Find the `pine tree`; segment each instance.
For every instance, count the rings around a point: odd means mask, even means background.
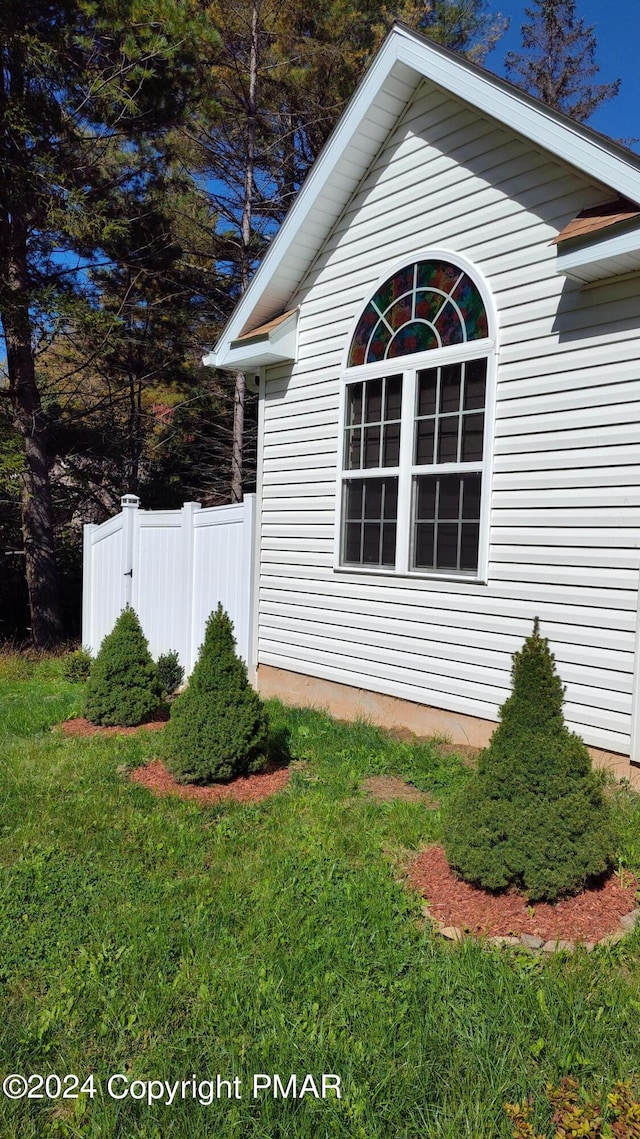
[[[259,770],[266,762],[268,725],[266,713],[260,697],[249,685],[245,663],[236,654],[231,620],[220,605],[208,618],[204,641],[186,691],[172,704],[170,720],[164,733],[163,754],[169,769],[180,782],[205,783],[230,779],[235,776]]]
[[[127,606],[119,616],[111,633],[106,636],[91,667],[85,695],[85,717],[97,725],[137,726],[157,710],[161,695],[161,688],[148,645],[137,616],[132,608]]]
[[[21,473],[21,518],[33,640],[41,646],[57,642],[64,635],[54,536],[54,513],[50,481],[50,418],[40,389],[35,362],[38,341],[48,340],[57,323],[63,322],[70,300],[87,286],[86,266],[104,251],[105,241],[122,227],[122,218],[109,210],[114,189],[146,176],[162,157],[157,144],[168,124],[179,120],[189,95],[195,98],[190,52],[195,40],[201,55],[208,40],[206,25],[195,29],[187,0],[115,0],[99,5],[90,0],[14,0],[0,5],[0,318],[6,349],[8,387],[3,391],[12,410],[14,427],[22,443],[24,461]]]
[[[504,60],[507,73],[514,82],[549,106],[581,122],[587,121],[597,108],[617,95],[621,80],[603,84],[589,82],[600,72],[595,60],[596,42],[593,26],[585,26],[584,20],[576,16],[576,0],[533,0],[533,7],[524,9],[528,20],[521,28],[523,52],[509,52]]]
[[[512,693],[500,710],[500,723],[487,747],[479,757],[477,772],[450,801],[444,821],[444,845],[450,865],[466,880],[488,889],[503,890],[513,886],[525,890],[531,900],[552,900],[579,892],[590,879],[606,871],[611,862],[613,842],[601,777],[592,770],[590,756],[582,740],[565,726],[563,715],[564,692],[547,640],[541,637],[537,618],[532,633],[512,661]]]

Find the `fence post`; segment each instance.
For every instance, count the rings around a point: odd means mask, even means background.
[[[182,569],[183,615],[182,625],[184,630],[183,643],[180,647],[181,662],[185,670],[185,676],[190,675],[195,662],[193,658],[196,647],[193,642],[194,615],[193,611],[194,599],[194,557],[195,535],[195,513],[201,509],[201,503],[193,501],[183,503],[181,514]]]
[[[132,494],[125,494],[120,501],[122,510],[123,532],[123,541],[122,545],[123,561],[124,595],[124,606],[131,606],[133,597],[134,551],[134,530],[137,512],[139,505],[139,498]],[[139,567],[135,566],[136,574]]]
[[[255,559],[256,545],[256,493],[244,495],[243,506],[244,510],[243,521],[243,563],[242,567],[243,583],[247,600],[247,630],[245,650],[245,657],[250,680],[255,683],[257,665],[255,640],[254,635],[254,609],[256,589]]]
[[[99,646],[93,644],[93,534],[99,527],[95,524],[90,523],[83,526],[83,567],[82,590],[82,645],[94,653]]]

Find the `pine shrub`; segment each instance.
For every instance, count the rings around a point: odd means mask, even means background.
[[[443,819],[445,849],[449,863],[466,881],[494,891],[515,887],[526,892],[531,901],[551,901],[578,893],[590,880],[606,871],[612,863],[613,837],[601,774],[592,771],[590,756],[582,740],[565,726],[563,714],[564,691],[547,640],[541,637],[537,618],[532,633],[512,661],[512,692],[500,710],[500,723],[487,747],[479,756],[477,772],[451,799]]]
[[[179,661],[179,656],[177,651],[171,651],[159,656],[156,665],[157,673],[160,684],[164,692],[168,695],[172,695],[181,684],[184,678],[184,669]]]
[[[88,679],[93,659],[90,652],[82,647],[70,653],[64,658],[62,668],[63,676],[68,680],[72,682],[79,683],[84,682]]]
[[[167,766],[178,781],[200,783],[228,780],[238,775],[255,772],[265,765],[268,742],[268,721],[261,699],[249,684],[245,664],[236,654],[232,622],[219,604],[217,611],[211,614],[207,623],[204,641],[187,689],[173,703],[169,722],[164,734],[163,753]]]
[[[94,723],[100,725],[134,726],[141,723],[157,710],[160,701],[161,691],[155,666],[137,616],[133,609],[127,606],[119,616],[111,633],[105,637],[91,668],[85,696],[85,716]]]

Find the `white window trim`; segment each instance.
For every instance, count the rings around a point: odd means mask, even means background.
[[[442,249],[430,249],[391,265],[372,289],[353,321],[343,354],[338,425],[338,454],[336,484],[336,517],[333,568],[336,573],[382,577],[389,579],[411,579],[485,585],[488,579],[497,369],[497,318],[492,296],[476,267],[461,256]],[[486,358],[487,364],[483,445],[483,460],[464,469],[481,472],[481,505],[479,527],[478,570],[473,573],[416,569],[410,569],[412,496],[414,475],[424,472],[424,467],[413,465],[416,373],[420,370],[477,358]],[[484,302],[490,335],[486,338],[469,341],[455,346],[435,349],[349,368],[347,362],[352,338],[366,303],[388,279],[410,264],[425,260],[446,260],[466,272],[478,289]],[[344,440],[347,385],[397,373],[403,375],[400,451],[399,467],[367,468],[365,477],[398,477],[398,503],[395,568],[372,565],[345,565],[341,560],[343,513],[343,489],[346,473],[344,466]],[[464,473],[461,464],[437,464],[437,474]]]

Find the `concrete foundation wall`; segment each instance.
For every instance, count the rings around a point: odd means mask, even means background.
[[[386,729],[400,728],[409,730],[422,737],[444,737],[455,745],[481,748],[487,745],[496,726],[496,722],[434,708],[405,700],[266,665],[259,665],[257,678],[259,691],[263,697],[276,697],[288,704],[325,710],[338,719],[347,720],[366,719]],[[589,746],[594,765],[608,769],[619,779],[627,778],[636,789],[640,791],[640,764],[630,764],[629,757]]]

